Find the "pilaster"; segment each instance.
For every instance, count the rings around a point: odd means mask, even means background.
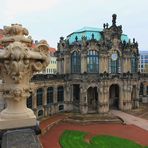
[[[81,56],[81,73],[87,72],[87,53],[82,53]]]
[[[48,114],[47,105],[47,87],[44,87],[43,101],[44,113],[45,118]]]

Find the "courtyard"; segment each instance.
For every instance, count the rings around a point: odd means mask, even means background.
[[[75,131],[87,133],[84,137],[84,141],[87,143],[89,143],[93,137],[100,135],[114,136],[118,138],[122,138],[130,140],[133,142],[142,146],[148,146],[148,140],[147,142],[148,133],[147,131],[132,124],[128,125],[122,123],[117,121],[115,122],[103,122],[105,123],[99,122],[67,122],[68,115],[66,114],[58,114],[56,115],[55,115],[50,118],[46,119],[42,121],[41,122],[42,135],[40,137],[41,142],[44,148],[52,147],[57,148],[61,148],[60,141],[61,136],[64,132],[68,130],[72,131],[76,132]]]

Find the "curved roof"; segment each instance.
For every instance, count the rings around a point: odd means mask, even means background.
[[[80,29],[75,31],[69,35],[67,36],[67,40],[68,39],[70,44],[71,44],[76,41],[76,37],[77,37],[77,41],[81,41],[83,36],[84,36],[88,39],[86,40],[90,40],[92,38],[92,34],[94,35],[94,39],[96,39],[98,41],[102,39],[102,37],[101,33],[103,30],[102,28],[88,27],[84,27]],[[124,34],[121,35],[121,39],[122,43],[124,41],[128,42],[129,40],[128,36]]]
[[[98,41],[102,38],[101,33],[101,32],[104,30],[100,28],[88,27],[84,27],[82,28],[78,30],[77,30],[69,35],[67,36],[67,40],[68,39],[70,44],[74,42],[76,39],[75,39],[77,35],[77,40],[80,41],[81,41],[83,36],[84,36],[88,39],[86,40],[90,40],[92,37],[92,33],[94,35],[94,39],[98,40]]]
[[[93,31],[100,32],[104,30],[101,28],[90,27],[86,27],[86,26],[74,32],[80,32],[89,31]]]

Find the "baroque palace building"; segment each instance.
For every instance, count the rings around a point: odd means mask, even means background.
[[[27,102],[28,107],[32,108],[37,116],[39,117],[51,115],[62,111],[69,112],[80,112],[81,114],[94,113],[107,113],[111,108],[122,110],[130,110],[139,107],[139,98],[140,82],[138,70],[139,55],[138,44],[134,38],[132,43],[127,35],[123,34],[121,25],[119,26],[116,25],[116,16],[114,13],[112,16],[112,24],[110,27],[108,23],[103,25],[103,29],[95,28],[85,27],[79,30],[68,35],[65,40],[62,36],[58,44],[58,50],[56,51],[57,63],[57,75],[43,75],[39,74],[34,76],[31,82],[31,86],[33,90],[30,97]]]

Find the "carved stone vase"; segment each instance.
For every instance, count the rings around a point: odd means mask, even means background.
[[[47,42],[44,40],[40,41],[34,48],[32,48],[33,42],[31,38],[31,37],[27,35],[29,34],[27,29],[22,27],[22,25],[18,24],[13,24],[10,26],[5,26],[4,29],[4,36],[0,41],[0,43],[4,48],[0,50],[0,75],[3,81],[2,89],[3,91],[3,97],[6,101],[6,107],[0,114],[0,130],[3,129],[19,128],[24,127],[35,126],[36,122],[36,118],[32,110],[26,107],[26,100],[30,95],[31,88],[30,87],[30,80],[34,73],[42,70],[48,65],[49,61],[49,48]]]

